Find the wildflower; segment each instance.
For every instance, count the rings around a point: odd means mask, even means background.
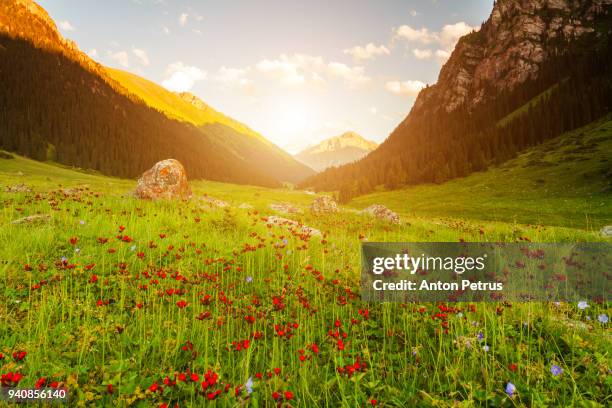
[[[510,363],[508,367],[510,371],[515,372],[516,372],[518,368],[517,364],[513,363]]]
[[[377,400],[373,398],[373,399],[370,400],[370,404],[371,406],[375,406],[379,403],[378,402]]]
[[[294,398],[294,394],[290,391],[285,391],[284,395],[286,400],[288,401],[293,399]]]
[[[136,250],[136,245],[132,245],[130,248],[130,249],[132,252]]]
[[[179,307],[181,309],[185,308],[188,304],[185,300],[180,300],[176,303],[177,307]]]
[[[479,332],[477,336],[477,338],[479,341],[483,341],[484,337],[484,334],[481,332]]]
[[[608,323],[609,319],[607,315],[605,314],[600,314],[598,317],[598,321],[603,324],[604,324]]]
[[[491,349],[490,348],[489,346],[485,344],[483,347],[483,349],[486,353],[487,352]]]
[[[253,380],[250,376],[245,385],[245,386],[247,393],[250,394],[253,392]]]
[[[510,382],[508,382],[505,388],[505,391],[508,396],[512,397],[515,392],[516,392],[516,388],[514,384]]]
[[[249,283],[251,283],[253,280],[252,276],[247,276],[246,278],[246,282]]]
[[[272,397],[274,400],[278,400],[280,398],[280,394],[279,393],[275,391],[274,393],[273,391]]]
[[[560,366],[553,364],[550,369],[551,372],[554,377],[558,376],[562,374],[563,370]]]
[[[113,385],[111,384],[107,384],[107,392],[110,394],[114,393],[113,392]]]
[[[577,306],[580,310],[584,310],[589,307],[588,303],[585,301],[580,301]]]
[[[81,220],[79,221],[80,225],[85,225],[85,221],[83,220]]]

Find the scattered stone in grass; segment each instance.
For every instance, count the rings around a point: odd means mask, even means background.
[[[240,204],[238,208],[243,209],[253,209],[253,206],[251,204],[245,203],[241,203],[243,204]]]
[[[182,164],[178,161],[174,159],[167,159],[157,163],[150,169],[145,172],[138,181],[135,193],[136,197],[143,199],[150,199],[154,200],[161,199],[191,199],[192,193],[188,183],[186,172]]]
[[[14,159],[14,155],[11,154],[11,153],[4,151],[0,151],[0,159]]]
[[[313,202],[310,207],[311,211],[315,213],[335,213],[339,211],[337,204],[331,197],[327,196],[322,196],[316,198]]]
[[[305,234],[311,236],[318,235],[318,236],[322,235],[320,231],[314,228],[309,227],[304,225],[297,221],[281,217],[275,216],[268,216],[265,220],[268,224],[278,226],[285,227],[302,234]]]
[[[373,204],[363,210],[363,213],[368,214],[380,220],[387,221],[394,224],[399,224],[400,220],[399,216],[394,212],[386,207],[380,204]]]
[[[270,206],[268,207],[273,210],[278,212],[285,213],[296,214],[301,212],[302,211],[298,208],[289,203],[276,203],[268,205]]]
[[[612,237],[612,225],[607,225],[609,226],[604,226],[601,230],[601,235],[605,237]]]
[[[5,192],[10,193],[28,193],[32,192],[32,189],[26,185],[22,183],[14,185],[8,186],[5,188]]]
[[[200,197],[201,200],[206,202],[207,203],[212,207],[216,207],[223,208],[228,207],[231,205],[229,203],[222,200],[211,197],[207,195],[203,195],[205,196]]]
[[[15,220],[12,221],[12,224],[18,225],[19,224],[30,224],[40,222],[45,222],[50,221],[51,217],[49,214],[35,214],[37,215],[32,215]]]

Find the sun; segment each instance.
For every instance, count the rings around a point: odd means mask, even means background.
[[[300,133],[311,126],[312,122],[312,114],[305,106],[293,105],[294,106],[281,107],[277,115],[277,122],[278,130],[288,136],[296,133]]]

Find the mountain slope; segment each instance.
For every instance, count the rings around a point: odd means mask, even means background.
[[[232,130],[229,144],[219,138],[219,134],[196,126],[183,118],[176,118],[146,104],[142,97],[128,89],[110,75],[109,71],[80,51],[76,45],[61,36],[54,23],[40,6],[30,0],[4,0],[0,5],[0,106],[0,143],[3,147],[40,160],[47,159],[123,177],[135,177],[159,160],[172,157],[184,163],[190,177],[272,186],[279,185],[279,180],[297,180],[311,171],[293,160],[270,143]],[[247,146],[255,143],[260,155],[269,159],[264,166],[229,145]],[[215,119],[241,129],[238,123],[215,111]],[[249,143],[240,143],[244,139],[249,139]]]
[[[359,162],[328,170],[305,181],[302,186],[323,190],[339,190],[344,200],[373,190],[382,185],[392,189],[405,185],[433,182],[439,183],[457,177],[462,177],[513,157],[521,150],[588,123],[607,113],[612,105],[612,85],[610,75],[612,69],[610,0],[500,0],[495,3],[490,17],[479,30],[461,38],[451,56],[442,68],[437,83],[422,90],[410,112],[380,147]],[[526,104],[536,98],[538,103]],[[525,113],[508,116],[513,112],[522,112]]]
[[[559,225],[592,229],[598,232],[603,226],[612,224],[612,114],[591,124],[559,136],[527,150],[513,159],[484,171],[437,185],[432,184],[413,186],[393,191],[379,192],[357,197],[348,204],[359,209],[377,203],[383,203],[401,214],[423,217],[446,217],[487,221],[513,222],[535,225]]]
[[[264,173],[284,181],[297,182],[314,173],[311,169],[298,162],[290,155],[247,126],[215,110],[196,96],[188,92],[180,93],[173,93],[150,81],[131,73],[121,70],[105,67],[109,76],[123,86],[131,93],[143,100],[146,104],[162,112],[172,118],[188,122],[201,129],[217,143],[231,150],[242,159],[247,160],[256,166]]]
[[[327,139],[314,146],[307,148],[294,156],[297,160],[318,171],[322,171],[329,167],[341,165],[359,160],[377,147],[376,143],[367,140],[354,132],[346,132],[341,135]]]

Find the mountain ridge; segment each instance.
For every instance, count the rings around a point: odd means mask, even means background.
[[[340,135],[329,138],[309,147],[294,155],[297,160],[318,171],[322,171],[331,166],[336,166],[356,161],[360,159],[376,148],[378,144],[368,140],[353,131],[347,131]]]
[[[192,165],[187,165],[188,172],[199,177],[232,177],[233,171],[220,171],[223,166],[232,166],[245,169],[239,171],[244,179],[235,182],[253,182],[266,179],[265,184],[270,185],[272,179],[296,182],[313,173],[311,169],[294,160],[291,156],[246,126],[210,108],[212,129],[207,126],[199,126],[186,116],[167,114],[172,110],[157,106],[135,87],[130,88],[129,77],[133,83],[154,84],[133,74],[117,75],[120,70],[104,67],[82,52],[74,42],[64,38],[46,11],[32,0],[4,0],[0,5],[0,33],[4,36],[6,43],[0,50],[9,58],[13,52],[28,53],[27,57],[39,60],[43,52],[50,54],[42,59],[54,58],[58,64],[62,64],[62,57],[77,64],[94,77],[78,73],[82,90],[74,92],[83,92],[87,98],[95,97],[104,99],[111,103],[119,94],[134,103],[151,108],[172,120],[183,120],[185,125],[176,126],[159,118],[154,119],[160,123],[167,123],[159,128],[171,127],[173,132],[179,132],[192,138],[192,143],[219,150],[207,152],[205,156],[217,164],[200,163],[196,160],[186,160]],[[86,143],[81,142],[82,146],[63,146],[62,140],[69,136],[50,135],[48,130],[30,141],[40,146],[26,146],[28,135],[33,129],[27,129],[28,123],[22,123],[20,129],[6,129],[13,133],[2,138],[26,138],[26,140],[2,140],[4,146],[21,149],[20,153],[28,153],[40,158],[44,156],[45,146],[53,139],[53,145],[60,144],[62,148],[81,150]],[[143,162],[138,169],[133,168],[130,174],[116,172],[111,163],[102,165],[93,157],[84,162],[76,158],[75,153],[63,154],[56,156],[65,163],[93,168],[113,175],[134,176],[145,170],[154,160],[142,158]],[[15,77],[24,76],[23,82],[43,80],[34,64],[16,72]],[[79,120],[78,116],[91,115],[73,104],[66,108],[74,112],[67,120]],[[57,79],[63,76],[67,86],[76,86],[73,79],[58,71]],[[243,153],[249,149],[255,149],[257,160],[252,160]],[[160,150],[158,157],[162,158],[165,141],[159,140],[155,148]],[[126,131],[105,127],[103,130],[95,129],[99,132],[124,133]],[[34,111],[38,100],[33,100],[22,108]],[[165,91],[172,95],[169,104],[183,103],[180,97]],[[32,50],[26,51],[18,40],[25,41],[33,46]],[[118,109],[128,103],[115,101],[113,106]],[[185,126],[190,122],[197,128],[197,132]],[[143,128],[151,127],[150,120],[142,123]],[[194,154],[187,149],[178,156]],[[85,125],[81,124],[73,127],[83,129]],[[212,159],[212,153],[217,153],[219,157]],[[229,140],[228,145],[224,146],[224,138]],[[105,108],[100,110],[115,115]],[[124,107],[123,120],[127,118]],[[141,112],[147,117],[152,113]],[[40,53],[39,57],[34,57],[34,53]],[[11,100],[16,96],[5,96]],[[18,114],[10,110],[7,114]],[[132,166],[116,164],[127,168]],[[122,137],[130,137],[127,133]],[[12,47],[7,47],[12,41]],[[121,143],[131,143],[127,140]]]
[[[327,170],[304,181],[301,187],[329,191],[339,191],[343,201],[382,187],[390,189],[412,184],[439,183],[485,169],[490,165],[510,159],[521,150],[588,123],[607,113],[612,105],[612,86],[608,78],[612,61],[610,39],[612,35],[610,7],[612,0],[497,0],[494,5],[490,16],[480,29],[460,38],[450,57],[441,69],[437,83],[421,90],[408,114],[378,148],[358,162]],[[499,122],[521,107],[527,114],[511,116],[512,120]],[[530,100],[550,88],[537,104],[524,105]]]

